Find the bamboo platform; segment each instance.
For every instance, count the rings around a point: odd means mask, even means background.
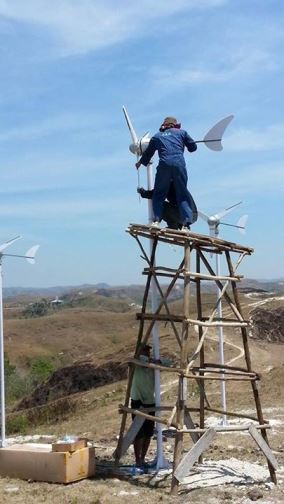
[[[129,375],[125,401],[118,409],[122,417],[119,440],[114,455],[117,464],[133,441],[145,419],[149,419],[174,429],[175,435],[172,482],[172,493],[175,494],[196,461],[202,462],[202,455],[219,432],[247,431],[266,457],[272,482],[276,483],[277,462],[269,447],[267,431],[270,427],[269,423],[263,416],[258,388],[259,376],[252,368],[248,340],[248,331],[249,323],[243,316],[237,288],[243,277],[236,272],[243,259],[253,253],[253,249],[239,244],[186,231],[180,231],[167,228],[161,229],[139,224],[130,224],[126,231],[137,241],[145,267],[141,273],[147,277],[141,311],[135,315],[139,323],[137,342],[133,358],[129,360]],[[129,407],[130,394],[133,375],[135,368],[140,366],[163,373],[172,374],[177,378],[177,392],[175,404],[156,407],[154,416],[152,407],[150,412],[145,409],[134,410]],[[210,406],[206,393],[206,388],[210,382],[236,382],[250,385],[256,412],[255,416],[242,414],[237,411],[224,411]],[[243,347],[245,365],[241,367],[206,362],[205,356],[208,331],[217,327],[239,331]],[[157,363],[140,361],[139,356],[143,345],[147,344],[152,333],[154,325],[169,324],[175,339],[180,357],[178,366],[167,367]],[[180,247],[176,267],[168,267],[164,265],[156,265],[158,250],[168,244]],[[247,424],[218,426],[213,428],[206,427],[206,415],[212,412],[241,419],[247,419]],[[202,286],[204,282],[215,282],[219,293],[211,312],[204,315],[204,304]],[[181,314],[173,313],[169,297],[178,282],[183,284],[183,309]],[[199,408],[190,407],[186,391],[188,380],[195,380],[199,391]],[[218,254],[222,257],[227,273],[218,276],[210,263],[210,255]],[[157,292],[158,300],[154,311],[150,312],[148,306],[152,288]],[[193,443],[192,448],[183,457],[184,437],[189,434]],[[134,420],[125,434],[127,415],[135,414]],[[222,300],[227,309],[218,317],[218,307]],[[192,419],[192,413],[199,416],[198,426]],[[169,281],[167,286],[159,284],[161,279]],[[145,248],[144,242],[151,245],[149,254]],[[194,285],[195,296],[191,296],[191,285]],[[192,316],[193,309],[197,312],[197,316]],[[192,352],[192,343],[196,346]]]

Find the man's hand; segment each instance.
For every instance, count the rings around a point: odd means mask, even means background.
[[[139,169],[142,163],[140,162],[142,161],[138,161],[135,165],[137,170],[138,169]]]

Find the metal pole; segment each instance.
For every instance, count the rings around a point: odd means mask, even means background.
[[[225,365],[224,356],[224,341],[223,328],[224,327],[220,326],[216,329],[219,342],[219,360],[221,365]],[[223,381],[220,381],[220,386],[221,400],[222,410],[226,412],[226,387],[224,379]],[[220,276],[220,258],[219,254],[216,254],[216,273],[217,277]],[[222,302],[220,298],[217,307],[217,317],[222,319]],[[223,414],[221,422],[222,426],[227,424],[227,418],[226,414]],[[219,233],[218,229],[218,225],[215,225],[215,237],[218,238]],[[217,284],[217,300],[220,296],[221,290]],[[221,374],[221,377],[224,377],[224,374]]]
[[[5,420],[5,385],[4,362],[4,346],[3,323],[3,305],[2,282],[2,256],[0,259],[0,376],[1,384],[0,382],[1,410],[1,447],[5,447],[6,443]]]
[[[160,423],[156,423],[157,441],[157,463],[156,468],[157,470],[166,468],[170,467],[167,461],[164,457],[163,451],[162,430],[162,426]],[[152,341],[153,347],[153,353],[154,359],[160,359],[159,340],[159,333],[157,324],[155,323],[151,332]],[[161,403],[160,394],[160,371],[155,369],[155,401],[156,407],[160,407]],[[158,307],[157,298],[157,287],[155,283],[152,278],[151,283],[151,309],[154,314]],[[148,190],[153,190],[153,177],[152,168],[151,164],[147,164],[147,182]],[[153,215],[152,200],[148,198],[148,217],[149,225],[153,220]],[[150,255],[153,247],[153,242],[154,241],[150,240]],[[159,411],[156,411],[156,415],[160,415]]]

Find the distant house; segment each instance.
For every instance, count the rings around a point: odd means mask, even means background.
[[[51,305],[54,307],[60,305],[64,303],[64,301],[60,299],[59,298],[57,295],[55,299],[51,301]]]

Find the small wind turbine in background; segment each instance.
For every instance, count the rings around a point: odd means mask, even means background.
[[[202,218],[208,224],[209,228],[209,235],[217,239],[219,235],[219,225],[223,225],[233,227],[239,229],[240,233],[245,233],[245,226],[247,221],[248,215],[243,215],[237,222],[237,224],[230,224],[222,221],[221,219],[226,215],[232,211],[243,202],[239,202],[217,213],[210,216],[198,210],[198,216]],[[223,365],[225,364],[224,357],[224,344],[223,327],[219,325],[216,330],[219,342],[219,354],[220,364]],[[225,380],[220,380],[221,398],[221,402],[223,411],[226,411],[226,393]],[[219,300],[217,306],[217,317],[221,319],[222,317],[222,303],[220,297],[221,290],[216,283],[217,289],[217,300]],[[216,254],[216,276],[218,277],[220,274],[220,258],[219,254]],[[223,414],[222,422],[224,425],[228,422],[225,414]]]
[[[28,262],[32,264],[36,261],[34,259],[39,246],[40,245],[35,245],[28,250],[25,255],[20,255],[3,253],[5,249],[11,245],[16,241],[22,237],[18,236],[0,245],[0,378],[1,382],[0,386],[1,412],[1,447],[4,447],[6,443],[6,434],[5,411],[5,383],[4,360],[4,346],[3,323],[3,294],[2,271],[2,265],[3,257],[10,257],[25,258]]]

